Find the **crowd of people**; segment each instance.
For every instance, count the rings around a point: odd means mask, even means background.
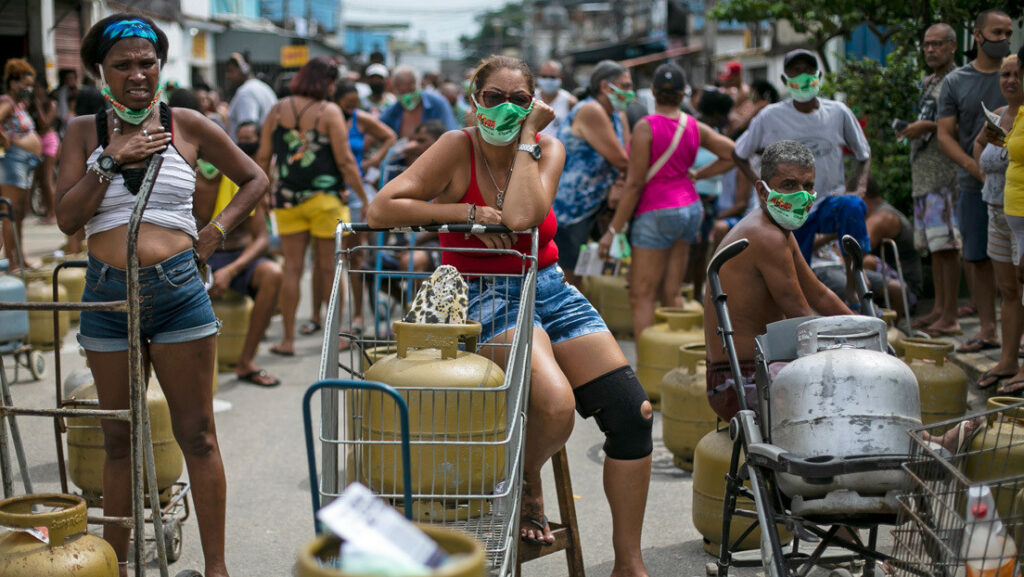
[[[1009,55],[1010,18],[998,8],[979,13],[973,32],[977,55],[963,67],[955,68],[956,31],[944,23],[929,27],[920,46],[931,73],[920,84],[916,121],[894,127],[910,142],[914,213],[907,216],[883,200],[884,185],[870,177],[871,149],[858,119],[845,103],[822,96],[823,70],[815,52],[795,49],[783,59],[784,100],[771,81],[746,82],[741,62],[726,62],[713,85],[692,88],[680,66],[662,63],[641,86],[633,71],[611,60],[598,63],[577,92],[565,89],[562,64],[550,60],[534,71],[516,58],[492,56],[457,83],[377,60],[353,74],[331,57],[314,57],[275,92],[239,53],[224,65],[229,99],[207,85],[165,91],[160,69],[167,56],[168,37],[148,18],[120,13],[99,21],[82,40],[82,62],[87,78],[66,69],[52,92],[25,59],[7,60],[0,99],[0,196],[12,201],[19,230],[34,177],[48,208],[40,223],[55,224],[68,236],[68,253],[88,245],[87,302],[124,298],[126,220],[150,157],[164,159],[140,233],[141,290],[153,303],[142,321],[149,359],[166,393],[193,487],[208,575],[227,575],[223,553],[225,484],[209,395],[194,384],[212,380],[215,336],[220,328],[209,302],[232,290],[252,298],[254,306],[236,377],[262,387],[282,382],[257,363],[258,345],[278,308],[284,329],[271,354],[294,357],[296,334],[316,334],[334,277],[334,235],[338,221],[364,221],[378,227],[440,223],[505,224],[512,234],[421,236],[417,244],[530,250],[526,229],[538,228],[540,244],[529,422],[524,461],[523,540],[546,545],[554,539],[544,513],[539,470],[572,433],[575,410],[596,420],[606,435],[605,488],[613,519],[614,574],[644,575],[640,538],[651,464],[652,407],[614,338],[581,291],[577,265],[588,242],[606,259],[630,252],[629,294],[635,336],[653,323],[655,304],[680,305],[684,280],[702,294],[704,261],[717,245],[746,237],[752,248],[723,270],[743,371],[753,371],[753,337],[776,319],[813,314],[851,314],[860,306],[849,272],[856,267],[836,240],[850,234],[870,254],[863,262],[876,297],[889,290],[900,315],[910,316],[925,287],[919,254],[930,254],[935,305],[914,326],[936,337],[960,332],[957,316],[976,311],[982,326],[960,352],[1001,348],[1001,360],[976,383],[1008,394],[1024,388],[1020,252],[1024,236],[1024,133],[1017,125],[1022,112],[1021,57]],[[123,313],[85,312],[78,338],[92,366],[102,408],[127,407],[127,337]],[[106,514],[123,516],[128,510],[128,432],[122,424],[104,422],[107,456],[104,478]],[[708,399],[719,416],[731,418],[737,404],[708,301]],[[416,251],[391,266],[429,270],[444,261],[466,274],[517,272],[518,261]],[[518,294],[512,286],[470,293],[470,315],[508,318],[494,293]],[[350,286],[354,314],[342,331],[356,339],[364,332],[364,286]],[[311,318],[296,319],[307,252],[313,254]],[[15,250],[12,226],[3,226],[5,254],[13,268],[34,266]],[[512,328],[494,321],[481,343],[508,343]],[[961,257],[965,265],[972,306],[958,310]],[[128,531],[108,526],[106,536],[126,560]],[[912,299],[903,307],[894,273],[898,264]],[[347,249],[369,242],[365,234],[345,237]],[[899,262],[882,248],[889,239],[899,248]],[[198,270],[208,264],[213,281],[205,286]],[[983,107],[999,116],[987,126]],[[997,293],[1003,321],[996,324]]]

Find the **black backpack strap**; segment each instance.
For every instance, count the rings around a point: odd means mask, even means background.
[[[107,129],[107,109],[105,109],[95,114],[97,140],[98,144],[101,148],[105,148],[109,142],[109,137]]]

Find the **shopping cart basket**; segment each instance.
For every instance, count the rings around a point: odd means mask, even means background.
[[[505,369],[501,386],[451,389],[442,382],[419,387],[394,387],[410,405],[422,408],[410,414],[412,431],[431,431],[406,438],[413,452],[422,456],[412,462],[413,487],[393,480],[405,473],[395,457],[402,444],[402,435],[381,432],[380,422],[399,423],[397,404],[381,402],[381,392],[323,388],[321,396],[321,420],[318,438],[322,464],[318,479],[310,479],[323,504],[337,497],[349,482],[359,481],[397,506],[408,507],[410,498],[415,519],[438,523],[467,532],[484,544],[492,574],[510,575],[516,564],[526,406],[529,390],[530,360],[537,266],[537,233],[531,230],[532,254],[526,255],[514,250],[458,249],[427,247],[363,246],[342,250],[342,234],[375,230],[363,225],[341,223],[336,232],[336,271],[327,316],[319,377],[321,381],[342,378],[363,379],[365,370],[375,361],[395,351],[397,344],[389,329],[404,304],[412,302],[416,289],[434,271],[389,271],[351,267],[356,252],[362,253],[361,263],[376,263],[377,251],[422,251],[459,252],[476,257],[512,255],[522,263],[515,274],[485,274],[463,275],[468,285],[519,297],[521,306],[492,322],[514,327],[509,338],[485,345],[476,351]],[[352,299],[347,288],[358,274],[375,293],[369,297],[392,305],[373,307],[378,316],[364,335],[346,334],[339,338],[339,326],[352,319]],[[510,232],[503,226],[448,225],[397,229],[395,233],[428,232],[467,234]],[[440,454],[443,463],[431,470],[432,456]],[[453,418],[446,408],[454,406],[459,416]],[[411,489],[409,497],[399,487]],[[348,347],[339,353],[339,345]]]
[[[947,446],[953,446],[952,452],[939,445],[928,433],[930,425],[910,432],[911,453],[904,467],[912,482],[911,489],[899,497],[900,508],[899,523],[893,534],[895,543],[893,555],[903,562],[899,568],[902,574],[948,577],[964,574],[967,563],[981,565],[982,560],[964,552],[964,543],[968,517],[967,502],[968,489],[975,484],[987,484],[992,493],[1000,519],[1021,552],[1024,540],[1024,405],[1018,398],[995,397],[988,401],[989,410],[980,414],[984,420],[973,434]],[[1001,558],[1002,554],[990,555],[983,561],[990,567],[1009,567],[1009,575],[1018,573],[1012,566],[1019,564],[1020,553]],[[958,434],[966,424],[977,419],[978,414],[941,423],[942,430],[951,429],[950,437]]]

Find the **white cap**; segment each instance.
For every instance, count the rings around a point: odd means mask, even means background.
[[[387,79],[389,75],[387,67],[379,63],[375,63],[370,65],[366,68],[365,75],[366,77],[373,76],[380,76]]]

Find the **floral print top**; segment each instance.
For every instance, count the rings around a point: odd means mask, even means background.
[[[320,115],[326,105],[325,101],[321,103],[313,129],[302,131],[298,129],[302,115],[315,101],[296,114],[295,127],[289,128],[278,125],[273,134],[273,148],[277,161],[277,185],[274,195],[274,208],[290,208],[298,205],[312,197],[324,193],[340,196],[341,191],[345,190],[344,179],[335,162],[329,135],[318,130]],[[290,101],[294,110],[294,99]]]
[[[571,225],[582,221],[593,215],[599,210],[619,172],[586,141],[572,134],[572,124],[575,116],[586,103],[596,101],[592,98],[587,98],[576,105],[559,128],[557,136],[565,147],[566,158],[556,197],[553,206],[559,225]],[[612,114],[611,119],[615,133],[620,142],[623,142],[623,127],[619,114]]]

